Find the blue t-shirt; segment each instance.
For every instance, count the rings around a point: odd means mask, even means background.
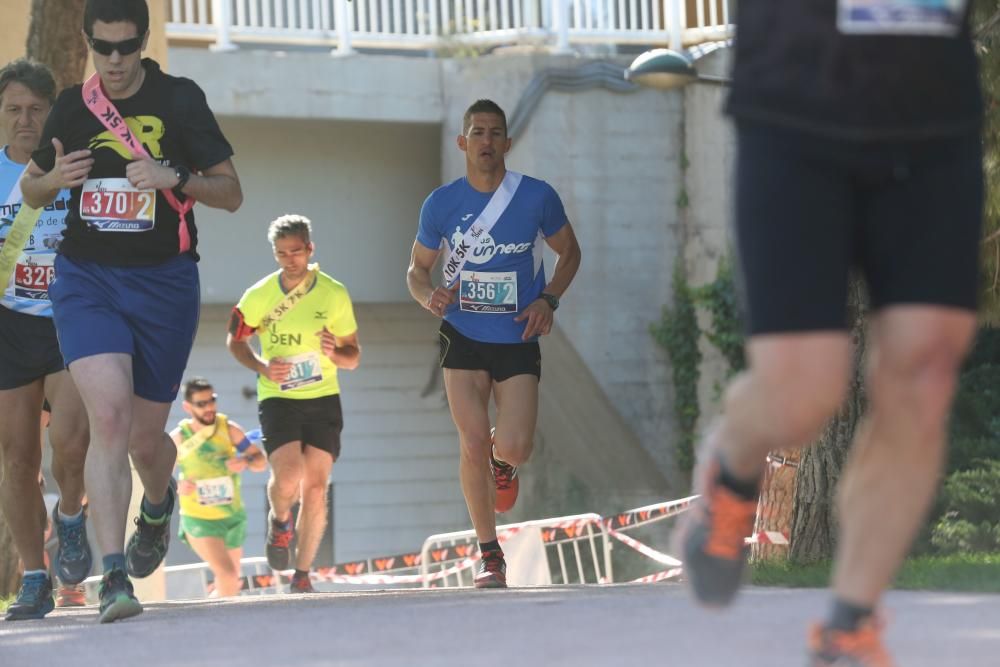
[[[567,222],[563,204],[554,189],[544,181],[524,176],[508,206],[489,233],[478,240],[462,270],[458,301],[447,309],[444,318],[466,337],[482,342],[499,343],[520,343],[526,322],[515,322],[514,318],[537,298],[546,284],[542,253],[545,238],[559,231]],[[442,249],[445,259],[490,201],[492,194],[478,191],[463,177],[437,189],[428,196],[421,210],[416,240],[428,249]]]
[[[48,287],[54,275],[54,261],[57,247],[65,227],[65,217],[69,201],[69,192],[64,190],[43,210],[18,259],[10,280],[0,295],[0,305],[14,311],[37,316],[52,317],[52,306],[48,296]],[[20,206],[20,198],[15,202],[8,203],[9,196],[27,166],[13,161],[8,157],[6,145],[0,151],[0,248],[4,244]]]

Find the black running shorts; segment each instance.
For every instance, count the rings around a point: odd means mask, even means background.
[[[904,142],[860,142],[840,141],[791,130],[743,122],[738,125],[735,219],[741,297],[748,334],[847,329],[847,281],[852,268],[859,269],[867,284],[872,310],[900,304],[929,304],[974,310],[977,303],[979,246],[983,208],[982,146],[978,134]]]
[[[341,449],[341,434],[343,426],[343,417],[339,393],[311,399],[289,399],[277,397],[268,398],[260,402],[258,410],[265,450],[269,455],[282,446],[294,442],[300,442],[303,450],[308,445],[330,453],[334,460],[338,460]]]
[[[14,389],[28,384],[64,369],[64,364],[60,352],[55,328],[52,319],[48,317],[28,315],[0,306],[0,390]]]
[[[501,382],[517,375],[533,375],[540,379],[541,373],[541,357],[539,344],[535,342],[505,344],[480,342],[462,335],[448,321],[443,321],[439,331],[440,355],[440,364],[443,368],[463,370],[483,370],[488,372],[493,381]]]

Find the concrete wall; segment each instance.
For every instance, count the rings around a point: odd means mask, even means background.
[[[671,296],[670,282],[678,251],[678,215],[676,203],[680,190],[681,114],[682,93],[644,90],[624,95],[598,89],[571,93],[548,91],[508,156],[507,166],[550,182],[560,194],[584,252],[582,267],[556,318],[613,405],[631,427],[662,473],[676,480],[671,446],[672,418],[670,410],[672,391],[666,354],[652,340],[649,329]],[[583,59],[531,54],[443,62],[445,119],[442,135],[443,181],[465,174],[464,155],[454,146],[465,108],[478,97],[491,97],[510,114],[535,73],[546,67],[573,68]],[[553,265],[551,254],[546,263],[549,276]]]
[[[721,111],[729,88],[723,86],[697,82],[685,88],[685,153],[688,159],[685,182],[689,205],[683,213],[684,227],[684,261],[689,284],[700,285],[712,282],[716,277],[720,260],[727,257],[732,258],[731,220],[732,208],[733,174],[735,163],[735,139],[732,125]],[[728,364],[716,348],[704,336],[699,343],[703,356],[698,393],[702,414],[699,427],[702,431],[721,408],[721,390],[728,372]],[[699,72],[723,77],[729,72],[728,51],[721,49],[698,61]],[[704,330],[712,326],[706,312],[699,312],[699,321]]]
[[[323,268],[346,284],[355,302],[396,302],[409,300],[404,276],[423,198],[437,185],[440,163],[438,154],[439,130],[435,126],[403,124],[232,118],[220,118],[222,128],[235,150],[234,163],[240,176],[245,200],[237,214],[202,206],[196,207],[200,244],[203,300],[208,303],[234,304],[249,285],[276,268],[266,236],[267,223],[284,212],[302,213],[312,220],[318,260]]]

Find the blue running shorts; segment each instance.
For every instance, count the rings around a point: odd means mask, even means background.
[[[185,253],[159,265],[138,267],[114,267],[58,254],[55,263],[55,278],[50,287],[55,325],[63,358],[68,368],[77,359],[104,353],[124,353],[132,356],[134,395],[155,402],[172,402],[176,397],[197,330],[200,308],[200,287],[197,263]]]

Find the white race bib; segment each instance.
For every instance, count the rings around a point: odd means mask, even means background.
[[[13,277],[13,288],[15,297],[24,299],[41,300],[47,300],[49,286],[54,277],[54,254],[23,254],[15,267]]]
[[[211,506],[232,504],[235,493],[234,485],[232,477],[228,476],[195,481],[198,504],[205,506]]]
[[[838,0],[838,29],[845,34],[883,34],[937,36],[949,37],[958,34],[964,21],[968,0]]]
[[[279,386],[282,392],[323,381],[323,377],[319,354],[313,351],[285,358],[282,360],[293,365],[286,379]]]
[[[80,215],[91,227],[100,231],[117,232],[143,232],[151,230],[155,225],[156,190],[138,190],[125,178],[88,179],[83,185],[80,197]]]
[[[483,313],[517,313],[517,272],[483,272],[461,271],[460,276],[460,310],[465,311]]]

